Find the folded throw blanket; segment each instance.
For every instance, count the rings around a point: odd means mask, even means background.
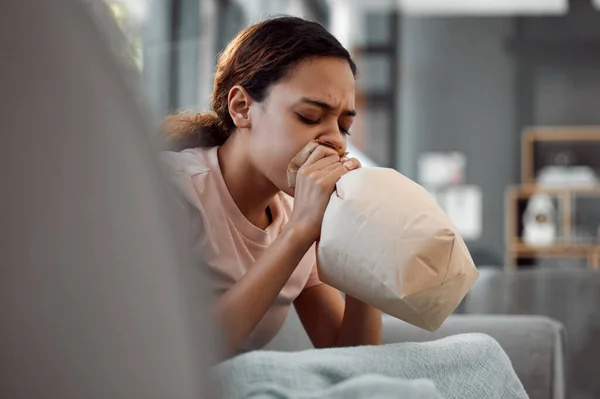
[[[312,350],[300,352],[283,352],[257,351],[238,356],[218,365],[215,370],[223,386],[225,397],[233,399],[315,399],[319,398],[348,399],[378,398],[421,399],[459,398],[464,399],[520,399],[528,397],[505,352],[493,338],[483,334],[463,334],[425,343],[405,343],[377,346]]]

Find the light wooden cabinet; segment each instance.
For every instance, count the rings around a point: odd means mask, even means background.
[[[522,154],[522,184],[508,189],[505,200],[505,215],[506,267],[518,267],[528,260],[538,263],[544,259],[583,259],[589,268],[600,270],[600,186],[598,179],[600,168],[600,127],[544,128],[531,128],[523,133]]]

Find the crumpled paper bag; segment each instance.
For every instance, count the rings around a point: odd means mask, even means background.
[[[421,186],[392,169],[382,168],[362,168],[348,173],[339,180],[325,212],[320,241],[317,246],[318,270],[321,281],[337,289],[408,323],[429,331],[436,331],[446,318],[455,310],[476,281],[479,275],[467,248],[456,228],[431,195]],[[295,157],[293,163],[301,165],[319,143],[311,142]],[[291,184],[295,182],[295,176],[288,175]]]

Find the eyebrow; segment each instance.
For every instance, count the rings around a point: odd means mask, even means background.
[[[301,101],[305,103],[306,103],[320,107],[326,110],[331,111],[335,110],[335,107],[332,105],[322,101],[308,98],[304,97]],[[342,112],[343,115],[352,116],[352,117],[356,116],[356,111],[354,110],[346,110]]]

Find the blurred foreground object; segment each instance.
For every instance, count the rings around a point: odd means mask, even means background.
[[[182,256],[185,242],[163,185],[149,131],[130,84],[115,63],[106,34],[99,29],[112,22],[95,20],[82,0],[6,0],[0,3],[0,35],[3,55],[0,64],[0,133],[0,179],[3,189],[0,199],[0,354],[0,398],[88,399],[189,398],[216,397],[208,391],[207,363],[213,360],[215,348],[198,272],[200,268]]]

